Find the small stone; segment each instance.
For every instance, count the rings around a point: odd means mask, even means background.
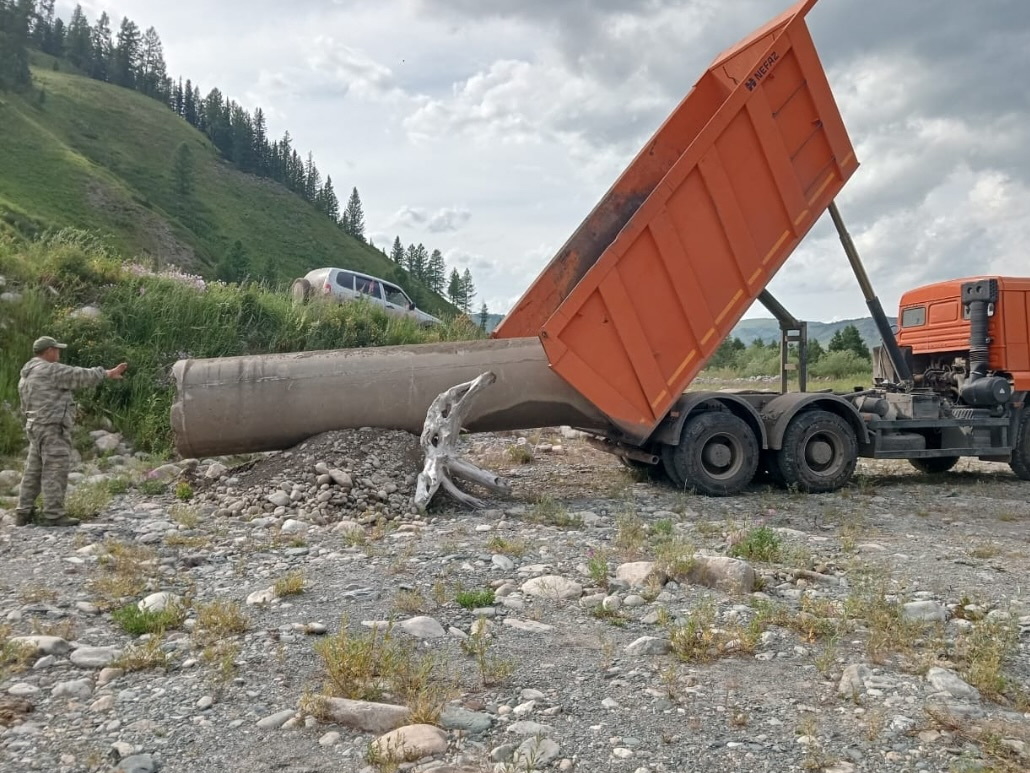
[[[512,724],[507,727],[505,732],[517,735],[528,736],[544,736],[552,734],[555,730],[552,726],[528,720],[523,720]]]
[[[13,685],[7,690],[8,694],[17,697],[26,697],[34,695],[40,692],[40,690],[38,686],[22,682]]]
[[[320,746],[324,747],[335,746],[340,740],[341,736],[340,732],[332,731],[326,733],[320,737],[318,742]]]
[[[209,480],[216,480],[224,476],[228,471],[227,466],[219,462],[212,462],[207,468],[204,474],[205,478]]]
[[[285,507],[291,504],[291,498],[286,492],[280,491],[276,491],[266,496],[265,499],[276,507]]]
[[[653,580],[663,584],[668,579],[665,573],[657,569],[655,562],[642,561],[620,564],[616,570],[616,579],[623,581],[630,587],[643,587]]]
[[[297,535],[306,534],[309,527],[307,523],[293,519],[287,519],[282,525],[279,532],[284,535]]]
[[[99,672],[97,682],[98,686],[104,686],[118,678],[124,675],[124,670],[120,668],[109,668],[104,668]]]
[[[523,620],[511,617],[505,617],[503,621],[504,625],[514,628],[518,630],[533,633],[545,633],[553,630],[553,626],[533,620]]]
[[[332,481],[342,488],[349,490],[353,488],[353,481],[351,475],[339,469],[330,469],[327,473],[330,477]]]
[[[515,568],[515,563],[507,556],[500,554],[494,554],[491,559],[493,566],[503,571],[510,571]]]
[[[102,696],[92,703],[90,707],[90,711],[97,713],[108,711],[114,708],[115,704],[115,697],[109,694]]]
[[[721,556],[696,556],[688,574],[690,582],[733,594],[742,595],[751,593],[755,586],[756,576],[752,567],[743,560]]]
[[[269,587],[258,591],[253,592],[246,597],[246,605],[261,605],[269,603],[277,598],[274,586]]]
[[[112,773],[154,773],[157,769],[156,763],[150,754],[137,754],[125,758],[113,769]]]
[[[212,696],[202,696],[196,703],[196,708],[202,711],[208,710],[212,707],[214,702]]]
[[[291,709],[280,711],[263,718],[256,723],[258,728],[263,729],[275,729],[280,728],[290,719],[295,715],[295,711]]]
[[[670,650],[670,644],[668,640],[650,636],[644,636],[637,639],[625,648],[628,654],[639,656],[650,655],[662,655],[667,654]]]
[[[491,727],[493,720],[488,714],[468,710],[454,705],[446,705],[442,711],[438,723],[443,728],[449,730],[461,730],[472,735],[478,735],[486,732]]]

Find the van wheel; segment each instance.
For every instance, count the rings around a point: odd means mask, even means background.
[[[917,470],[926,474],[937,474],[946,472],[953,468],[960,459],[956,456],[949,456],[947,457],[933,457],[909,459],[909,463]]]
[[[1025,409],[1017,431],[1015,444],[1010,461],[1010,466],[1016,476],[1023,480],[1030,480],[1030,412]]]
[[[726,496],[739,493],[753,480],[759,461],[759,448],[754,434],[746,422],[731,413],[723,411],[712,411],[698,414],[688,420],[683,428],[679,443],[671,449],[671,463],[670,477],[682,488],[711,496]]]
[[[298,278],[292,283],[290,292],[295,305],[301,305],[310,300],[312,290],[310,282],[304,278]]]
[[[787,487],[795,487],[807,493],[819,493],[837,490],[848,483],[854,472],[857,462],[857,440],[853,428],[841,417],[828,411],[812,410],[801,414],[793,419],[785,432],[782,446],[775,458],[776,469]]]

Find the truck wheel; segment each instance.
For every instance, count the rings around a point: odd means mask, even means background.
[[[847,484],[854,472],[857,462],[857,440],[854,430],[842,417],[827,411],[813,410],[801,414],[793,419],[785,432],[782,446],[775,458],[776,469],[787,487],[795,487],[807,493],[822,493],[836,490]]]
[[[1010,466],[1016,476],[1023,480],[1030,480],[1030,412],[1024,408],[1024,413],[1018,427],[1015,444],[1010,461]]]
[[[669,476],[682,488],[711,496],[725,496],[739,493],[751,482],[757,469],[759,458],[758,444],[754,434],[746,422],[729,412],[713,411],[699,414],[689,419],[683,428],[679,444],[672,449],[672,466],[676,474]]]
[[[310,299],[312,290],[310,282],[304,278],[298,278],[292,283],[290,292],[293,299],[294,305],[301,305],[305,303]]]
[[[677,468],[675,458],[675,454],[677,447],[663,444],[661,448],[662,466],[667,477],[674,487],[683,491],[686,487],[686,483],[680,474]]]
[[[954,467],[960,459],[956,456],[949,456],[947,457],[934,457],[910,459],[909,462],[916,470],[926,474],[937,474],[946,472]]]

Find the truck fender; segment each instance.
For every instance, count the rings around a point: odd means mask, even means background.
[[[791,420],[802,411],[816,409],[825,410],[845,418],[855,431],[859,445],[869,443],[869,431],[860,414],[852,403],[836,395],[825,393],[787,393],[774,398],[762,408],[761,416],[768,433],[768,448],[775,450],[781,449],[784,434]]]
[[[707,409],[722,409],[727,410],[745,421],[754,432],[760,448],[767,448],[767,436],[766,427],[760,415],[750,403],[731,393],[713,392],[689,392],[680,397],[652,435],[650,441],[674,446],[678,444],[684,424],[691,415]]]

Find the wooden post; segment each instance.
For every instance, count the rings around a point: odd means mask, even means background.
[[[495,382],[497,378],[493,372],[486,372],[471,381],[457,385],[440,394],[429,407],[420,442],[425,455],[424,467],[418,478],[414,502],[423,513],[430,501],[440,487],[460,503],[478,510],[486,506],[483,501],[460,490],[455,484],[452,477],[468,480],[499,494],[510,495],[510,487],[504,479],[480,468],[458,456],[457,446],[462,426],[477,393]]]

